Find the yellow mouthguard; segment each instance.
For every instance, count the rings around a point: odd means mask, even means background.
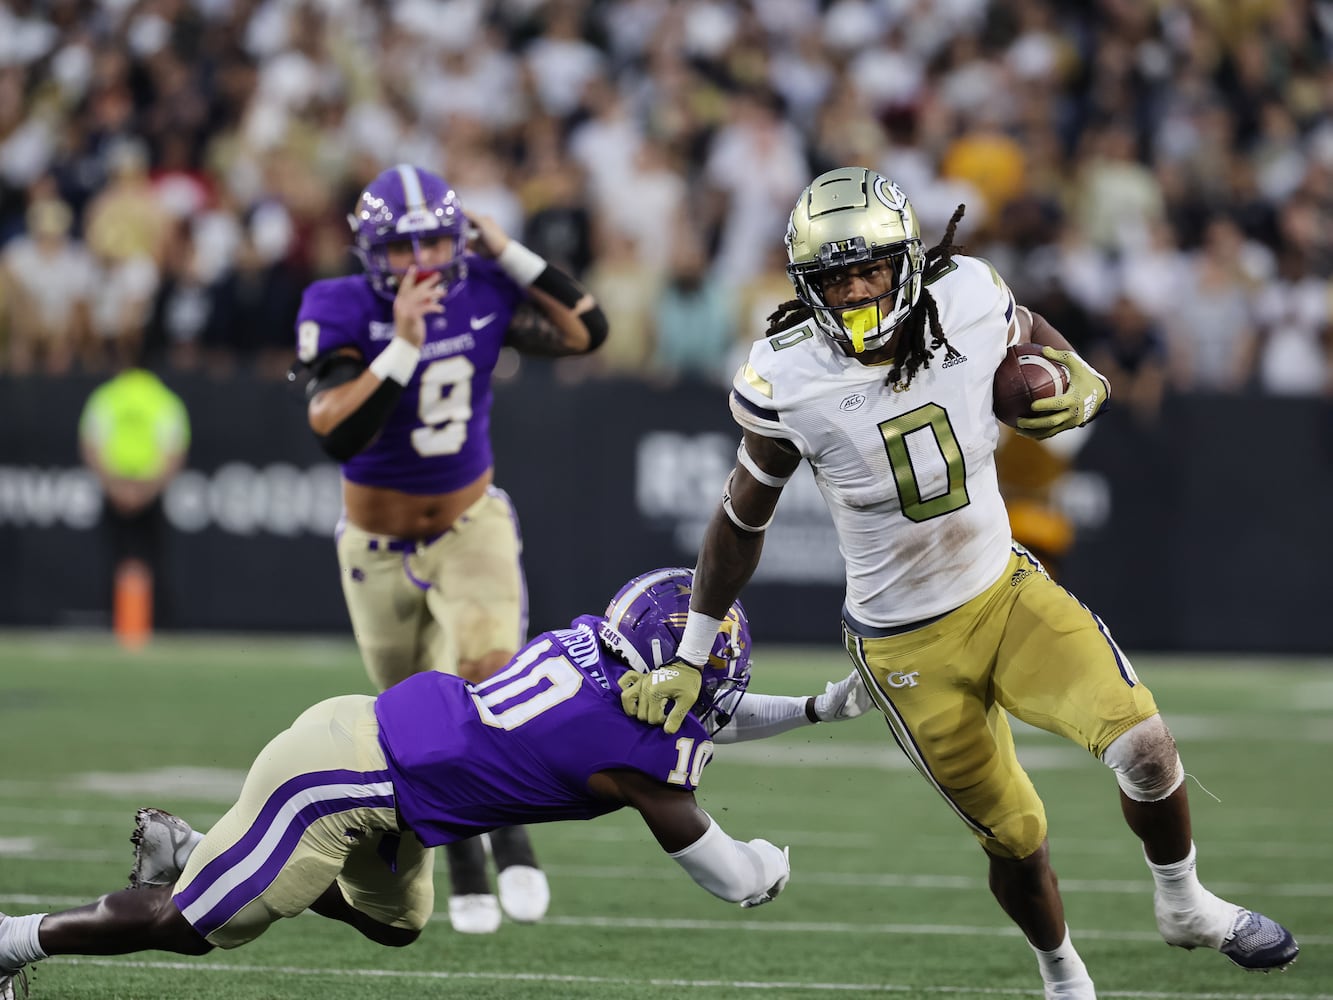
[[[876,304],[860,308],[847,310],[841,314],[841,320],[850,335],[854,352],[859,353],[865,350],[865,337],[878,328],[879,320],[879,312]]]

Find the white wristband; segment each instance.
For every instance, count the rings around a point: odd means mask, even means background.
[[[383,380],[391,380],[405,387],[411,379],[420,358],[421,349],[401,337],[393,337],[385,348],[369,365],[369,369]]]
[[[524,287],[530,286],[545,269],[548,265],[545,259],[517,241],[512,238],[496,258],[497,264],[517,283]]]
[[[723,621],[694,610],[689,610],[682,638],[676,652],[677,657],[694,666],[701,666],[707,662],[717,636],[723,625]]]

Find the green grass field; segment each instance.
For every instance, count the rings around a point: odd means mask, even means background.
[[[1030,951],[990,898],[981,851],[947,808],[904,762],[876,718],[720,749],[699,797],[731,835],[791,844],[793,881],[776,904],[746,912],[708,896],[657,848],[634,813],[536,828],[533,836],[554,890],[550,915],[540,926],[506,924],[496,936],[456,936],[441,912],[418,944],[403,950],[379,949],[343,926],[310,915],[287,922],[245,948],[194,960],[156,952],[107,959],[55,958],[36,967],[33,999],[106,1000],[417,997],[518,998],[638,998],[868,995],[967,998],[1040,997],[1040,984]],[[1120,821],[1113,777],[1076,747],[1019,726],[1020,752],[1048,806],[1053,852],[1076,941],[1105,998],[1333,998],[1333,809],[1328,772],[1333,735],[1333,661],[1135,659],[1176,733],[1187,768],[1220,802],[1191,783],[1201,874],[1212,889],[1285,921],[1303,942],[1302,958],[1282,976],[1246,975],[1217,954],[1168,949],[1153,930],[1150,883],[1138,846]],[[229,804],[254,753],[308,705],[328,695],[369,690],[354,649],[347,643],[243,638],[160,639],[142,654],[124,654],[104,639],[0,634],[0,910],[23,913],[75,906],[125,884],[134,808],[152,803],[207,827]],[[805,694],[846,673],[846,660],[833,646],[821,651],[759,651],[755,690]],[[439,872],[437,909],[449,890]]]

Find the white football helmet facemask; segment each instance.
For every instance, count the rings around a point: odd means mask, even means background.
[[[855,356],[882,347],[920,299],[925,258],[918,222],[909,200],[898,186],[876,172],[861,167],[845,167],[821,174],[802,192],[790,217],[786,238],[789,263],[786,269],[800,301],[814,311],[815,322],[846,354]],[[827,302],[823,289],[825,277],[848,266],[881,260],[888,261],[895,277],[890,288],[874,298],[835,311]]]

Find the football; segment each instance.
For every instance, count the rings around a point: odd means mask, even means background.
[[[1061,395],[1068,390],[1070,382],[1069,371],[1061,364],[1043,356],[1039,345],[1029,343],[1010,347],[995,372],[993,382],[994,412],[999,420],[1016,428],[1018,419],[1032,415],[1031,404],[1036,400]]]

